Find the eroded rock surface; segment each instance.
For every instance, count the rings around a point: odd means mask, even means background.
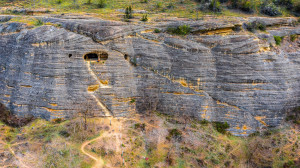
[[[201,119],[205,119],[213,121],[227,121],[231,126],[230,130],[236,135],[246,135],[262,127],[280,125],[288,110],[300,105],[300,78],[299,74],[300,66],[299,33],[300,27],[294,24],[294,18],[281,18],[275,19],[263,18],[235,19],[227,22],[221,19],[205,21],[192,21],[161,23],[154,25],[139,25],[91,19],[42,18],[44,22],[49,22],[62,26],[58,28],[51,26],[44,26],[33,29],[24,28],[19,32],[0,35],[0,78],[0,100],[15,113],[19,115],[31,114],[49,119],[60,117],[71,117],[81,111],[88,109],[98,116],[110,115],[119,116],[129,116],[134,112],[144,113],[157,111],[168,114],[188,115]],[[168,27],[186,24],[191,25],[192,34],[185,37],[153,32],[154,27],[164,30]],[[244,30],[238,32],[234,31],[236,27],[254,20],[267,23],[268,28],[266,32],[250,33]],[[89,53],[99,55],[104,52],[108,54],[108,60],[85,60],[85,55]],[[286,36],[280,46],[276,46],[273,35],[279,35]],[[289,35],[297,34],[295,41],[291,41]]]

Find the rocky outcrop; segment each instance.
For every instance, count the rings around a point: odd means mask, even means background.
[[[0,100],[17,115],[31,114],[49,119],[60,117],[71,117],[88,108],[94,115],[103,116],[111,115],[118,116],[129,116],[134,112],[145,113],[156,111],[173,115],[187,115],[200,119],[205,119],[213,121],[227,121],[231,126],[230,130],[236,135],[246,135],[262,127],[280,125],[288,110],[300,105],[300,78],[299,74],[300,66],[299,36],[294,42],[289,39],[289,35],[298,34],[299,26],[291,25],[269,27],[266,32],[250,33],[244,30],[237,32],[234,28],[250,21],[237,18],[231,21],[223,21],[219,19],[203,21],[192,21],[160,23],[156,25],[138,25],[93,19],[41,18],[45,22],[49,22],[60,26],[59,28],[52,26],[44,26],[33,29],[24,29],[19,32],[0,35],[0,79]],[[185,37],[151,32],[155,27],[164,30],[168,27],[173,27],[183,24],[187,24],[191,26],[193,32]],[[282,34],[286,36],[280,46],[276,46],[273,35]],[[285,19],[279,18],[279,21],[272,19],[272,23],[283,23]],[[108,59],[104,58],[103,53],[108,53]],[[101,57],[101,61],[97,63],[97,57]],[[267,17],[265,22],[271,22]]]

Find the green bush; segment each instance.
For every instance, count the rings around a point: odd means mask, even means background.
[[[286,121],[291,121],[295,124],[296,124],[300,125],[300,107],[298,107],[294,108],[291,112],[289,112],[286,118]]]
[[[59,136],[60,135],[66,138],[70,136],[70,133],[64,130],[63,130],[59,132]]]
[[[155,28],[154,31],[154,33],[160,33],[162,31],[159,29]]]
[[[175,7],[173,3],[169,3],[167,6],[168,9],[174,9],[174,7]]]
[[[162,6],[162,2],[157,2],[156,5],[157,8],[161,8]]]
[[[231,0],[230,3],[232,8],[240,9],[241,10],[245,12],[251,13],[254,12],[255,6],[255,5],[254,1],[250,0]]]
[[[190,33],[191,29],[189,25],[182,25],[180,26],[176,27],[178,28],[173,28],[171,27],[167,29],[167,32],[171,34],[184,35],[186,35]]]
[[[148,0],[140,0],[141,3],[148,3]]]
[[[208,125],[209,121],[205,119],[204,119],[200,121],[200,124],[203,125]]]
[[[278,36],[274,36],[274,39],[276,43],[276,45],[281,45],[281,43],[284,37]]]
[[[145,15],[142,16],[141,21],[145,22],[148,21],[148,17],[146,13]]]
[[[266,2],[262,3],[260,9],[261,13],[265,14],[269,16],[277,16],[282,15],[282,14],[279,9],[273,2],[265,1]]]
[[[299,17],[300,15],[300,1],[294,1],[293,6],[293,11],[295,15]],[[298,22],[300,22],[299,19]]]
[[[295,34],[291,35],[290,36],[290,40],[293,42],[297,39],[297,35]]]
[[[226,122],[213,122],[213,125],[216,130],[221,133],[224,134],[227,132],[226,129],[230,128],[229,124]]]
[[[246,25],[246,29],[251,32],[255,32],[255,30],[259,30],[257,29],[264,31],[266,30],[266,26],[265,23],[260,22],[256,21],[252,22],[251,22],[247,24]]]
[[[242,2],[241,0],[240,7],[239,8],[244,11],[247,12],[252,13],[254,10],[255,5],[253,4],[251,0],[243,0]]]
[[[221,12],[221,8],[219,0],[212,0],[209,6],[209,10],[210,10],[214,12]]]
[[[141,124],[140,123],[136,123],[134,126],[135,129],[142,129],[140,130],[145,131],[146,125],[145,123]]]
[[[97,7],[100,8],[104,8],[105,7],[107,2],[105,1],[107,0],[97,0]]]
[[[170,141],[171,139],[175,139],[176,140],[181,141],[182,135],[181,131],[180,131],[177,129],[173,129],[169,130],[169,133],[167,137],[165,138]]]
[[[124,15],[125,19],[129,19],[133,18],[133,13],[132,6],[129,6],[125,8],[125,17]]]
[[[293,1],[291,0],[275,0],[273,1],[275,5],[280,6],[284,6],[289,10],[293,9]]]
[[[133,97],[130,102],[130,103],[134,103],[136,101]]]
[[[238,32],[242,30],[242,27],[239,25],[235,25],[232,29],[233,31]]]
[[[37,19],[34,23],[35,26],[41,26],[45,23],[40,19]]]

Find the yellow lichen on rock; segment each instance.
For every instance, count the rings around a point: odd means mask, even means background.
[[[99,87],[99,85],[90,85],[92,86],[88,86],[88,90],[89,92],[93,92],[97,90]]]
[[[255,116],[257,117],[253,117],[262,124],[266,126],[268,125],[262,120],[266,118],[266,116]]]

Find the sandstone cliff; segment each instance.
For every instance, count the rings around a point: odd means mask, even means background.
[[[80,19],[57,17],[39,18],[58,27],[48,25],[32,28],[20,23],[8,22],[13,16],[0,16],[0,85],[0,102],[4,104],[13,112],[18,115],[23,116],[30,114],[48,119],[77,116],[78,112],[89,109],[97,116],[130,116],[133,112],[144,113],[155,111],[173,115],[186,115],[213,121],[227,121],[231,126],[230,130],[236,135],[250,134],[260,127],[280,125],[284,118],[286,111],[300,105],[300,39],[300,27],[294,18],[226,18],[222,19],[208,18],[198,21],[169,21],[152,24],[135,24],[107,21],[96,19]],[[169,27],[176,27],[180,25],[190,25],[192,34],[185,36],[171,35],[163,32]],[[253,22],[260,22],[267,26],[267,31],[257,31],[253,33],[246,31],[246,26]],[[274,36],[285,36],[280,46],[275,44]],[[155,28],[161,29],[163,33],[152,33]],[[297,35],[295,41],[290,39],[289,35]],[[101,57],[101,61],[97,63],[97,57]]]

